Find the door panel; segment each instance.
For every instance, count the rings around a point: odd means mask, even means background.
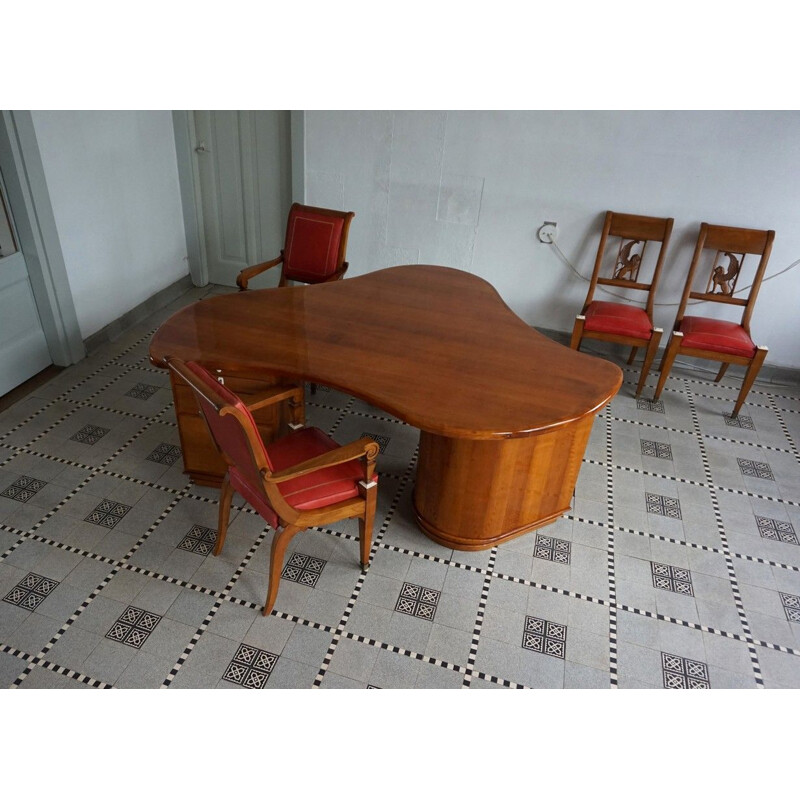
[[[209,280],[213,283],[233,286],[238,272],[245,267],[278,255],[283,243],[284,228],[290,202],[291,183],[289,137],[289,111],[194,111],[195,145]],[[272,286],[278,281],[275,275]]]
[[[219,254],[222,259],[238,267],[246,264],[248,254],[246,244],[245,207],[243,187],[242,158],[240,138],[239,115],[235,112],[220,112],[210,116],[210,141],[214,168],[212,173],[215,183],[213,196],[210,198],[216,211],[216,218],[212,218],[212,222],[219,228],[220,234]]]
[[[256,203],[259,213],[254,216],[257,226],[257,242],[260,249],[259,260],[265,260],[278,255],[284,243],[288,213],[291,202],[291,155],[289,121],[289,112],[254,113],[255,137],[256,145],[254,158],[257,180],[255,185]]]
[[[0,259],[0,396],[4,395],[52,363],[32,291],[24,258],[21,252]]]

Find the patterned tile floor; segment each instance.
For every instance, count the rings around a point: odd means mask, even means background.
[[[271,533],[254,512],[239,503],[222,557],[209,555],[216,535],[216,493],[189,483],[183,473],[167,375],[147,363],[148,340],[159,323],[179,306],[218,289],[196,290],[91,357],[63,372],[0,415],[0,685],[11,688],[655,688],[798,688],[800,680],[800,389],[757,385],[738,421],[729,417],[738,382],[733,378],[716,385],[696,371],[675,370],[658,405],[632,398],[637,373],[628,369],[622,391],[596,420],[570,512],[554,524],[490,551],[465,553],[435,545],[416,528],[410,511],[418,431],[353,398],[323,387],[308,397],[308,420],[345,442],[367,433],[381,443],[379,504],[371,567],[360,572],[355,523],[305,531],[292,541],[274,612],[261,617]]]

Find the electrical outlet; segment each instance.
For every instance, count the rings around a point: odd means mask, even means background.
[[[555,242],[557,238],[557,222],[551,221],[545,221],[539,229],[538,232],[538,237],[540,242],[550,244]]]

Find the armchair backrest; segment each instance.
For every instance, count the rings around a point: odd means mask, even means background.
[[[282,284],[286,280],[294,280],[309,283],[325,282],[337,273],[346,270],[345,256],[349,227],[354,213],[302,205],[294,202],[289,212],[283,258]]]
[[[674,221],[674,218],[662,218],[612,212],[607,210],[589,290],[584,307],[584,313],[592,300],[597,284],[639,290],[647,292],[646,309],[648,316],[652,319],[654,297]],[[639,273],[643,262],[646,248],[649,242],[659,243],[658,255],[651,279],[648,283]],[[600,274],[609,237],[618,237],[619,241],[615,259],[610,276],[605,277]]]
[[[744,307],[741,324],[749,334],[750,320],[771,252],[775,231],[713,225],[703,222],[701,226],[675,323],[676,329],[683,318],[688,300],[695,299]],[[747,254],[760,256],[747,297],[734,297]],[[714,252],[704,291],[691,291],[699,263],[705,251]]]
[[[261,474],[262,468],[272,473],[273,467],[251,412],[237,395],[218,382],[208,370],[196,362],[186,362],[173,358],[168,361],[170,368],[192,389],[216,447],[229,466],[234,468],[251,489],[268,502]]]

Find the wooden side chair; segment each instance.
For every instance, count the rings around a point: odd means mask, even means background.
[[[719,361],[721,366],[715,380],[720,381],[730,363],[747,366],[747,370],[732,415],[737,416],[764,361],[768,347],[755,345],[750,334],[750,322],[756,300],[769,258],[775,234],[774,230],[763,230],[729,227],[702,223],[690,268],[671,336],[660,366],[660,375],[653,399],[658,400],[677,354]],[[740,323],[699,316],[684,316],[689,299],[708,301],[744,308]],[[748,295],[740,298],[733,297],[747,254],[756,255],[759,259]],[[704,291],[692,291],[695,274],[705,250],[714,253]]]
[[[570,348],[578,350],[583,339],[588,338],[625,344],[632,347],[628,363],[633,363],[639,347],[647,347],[635,397],[641,395],[663,331],[653,325],[653,310],[654,298],[674,220],[670,219],[618,213],[607,211],[588,292],[582,311],[576,316]],[[645,309],[625,303],[593,300],[597,285],[639,290],[646,293]],[[645,282],[639,274],[648,242],[658,243],[658,255],[650,282]],[[619,237],[618,248],[609,277],[601,277],[600,273],[606,260],[605,253],[609,237]]]
[[[244,269],[239,274],[236,281],[240,291],[246,290],[250,279],[267,270],[280,265],[281,273],[278,286],[283,287],[290,281],[314,284],[338,280],[343,277],[348,267],[345,257],[349,228],[354,213],[309,206],[293,203],[289,213],[284,247],[276,258]]]
[[[319,429],[295,424],[291,433],[266,445],[262,441],[251,413],[253,407],[285,399],[286,392],[277,392],[248,407],[239,397],[217,381],[209,371],[195,362],[185,362],[174,358],[168,360],[169,368],[191,387],[213,439],[228,468],[221,487],[217,541],[213,551],[215,556],[221,552],[226,537],[233,491],[237,492],[275,529],[270,556],[268,589],[262,614],[269,615],[276,599],[286,546],[295,534],[309,527],[351,518],[359,519],[361,567],[365,570],[369,563],[373,524],[377,497],[376,459],[380,446],[368,436],[342,447]],[[302,398],[302,389],[293,387],[288,390]]]

